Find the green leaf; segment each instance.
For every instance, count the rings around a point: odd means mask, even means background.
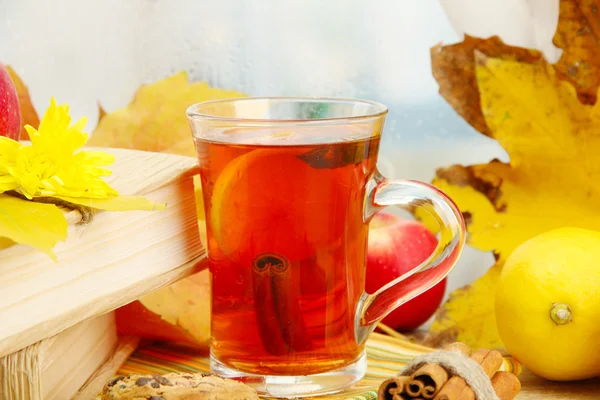
[[[63,213],[59,208],[52,204],[45,204],[28,201],[4,194],[0,194],[0,239],[4,238],[3,243],[6,243],[6,239],[11,240],[17,243],[29,245],[38,249],[49,255],[52,259],[56,261],[56,257],[52,250],[58,241],[64,241],[67,237],[67,232],[68,224]]]

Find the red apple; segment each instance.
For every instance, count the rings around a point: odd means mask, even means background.
[[[0,136],[6,136],[15,140],[19,140],[21,124],[21,119],[18,95],[14,84],[6,68],[0,62]]]
[[[432,254],[438,243],[437,239],[424,225],[417,221],[409,220],[387,213],[379,212],[373,218],[370,224],[368,244],[366,288],[367,293],[372,293],[399,276],[417,266]],[[430,318],[441,304],[446,289],[446,278],[430,289],[396,309],[383,319],[383,323],[399,331],[408,331],[416,329]]]

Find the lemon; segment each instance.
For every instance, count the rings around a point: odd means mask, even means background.
[[[561,228],[538,235],[519,246],[508,258],[503,268],[495,301],[497,323],[500,336],[507,350],[533,372],[547,379],[564,381],[583,379],[600,376],[600,232],[576,228]]]

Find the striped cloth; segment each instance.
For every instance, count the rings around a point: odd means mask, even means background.
[[[382,381],[397,374],[404,366],[408,362],[420,355],[433,351],[434,349],[416,344],[401,338],[375,332],[370,337],[366,345],[368,368],[366,375],[359,383],[339,394],[311,398],[313,399],[342,400],[375,400],[377,396],[377,390]],[[205,352],[195,352],[187,348],[184,349],[173,345],[151,345],[138,349],[119,370],[118,375],[159,373],[163,374],[171,372],[209,372],[209,361]],[[506,356],[501,370],[509,371],[518,375],[521,370],[520,364],[514,359]]]

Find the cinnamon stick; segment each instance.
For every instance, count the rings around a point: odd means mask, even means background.
[[[503,357],[498,351],[485,349],[481,349],[472,354],[471,359],[479,364],[482,368],[490,380],[501,366],[503,361]]]
[[[513,374],[509,372],[503,371],[497,371],[491,380],[492,385],[496,393],[500,400],[513,400],[517,395],[521,389],[521,385],[519,379]]]
[[[273,263],[270,268],[270,273],[279,325],[285,341],[294,352],[310,350],[312,345],[310,336],[300,306],[300,292],[299,279],[295,279],[294,273],[298,273],[287,260],[282,259],[280,262]]]
[[[464,344],[456,342],[446,346],[445,351],[457,351],[469,357],[481,366],[488,378],[492,378],[501,366],[503,361],[502,355],[498,352],[494,350],[482,349],[472,353],[470,348]],[[474,393],[470,387],[466,383],[463,378],[457,376],[450,379],[457,379],[454,385],[444,392],[447,384],[441,389],[440,394],[448,397],[440,397],[439,400],[472,400],[475,398]],[[437,396],[434,400],[438,400]]]
[[[473,392],[471,388],[467,385],[463,390],[460,395],[459,394],[458,400],[474,400],[475,398],[474,392]]]
[[[408,385],[409,388],[413,388],[414,382],[420,382],[422,385],[419,392],[415,391],[414,397],[421,395],[425,399],[433,399],[435,395],[443,386],[448,380],[448,373],[443,366],[436,364],[425,364],[413,373],[411,382]]]
[[[288,260],[277,254],[266,253],[258,256],[253,262],[252,276],[257,322],[262,343],[264,347],[271,355],[284,355],[297,351],[310,350],[311,343],[298,301],[299,297],[299,288],[292,275],[293,271]]]
[[[448,345],[443,349],[446,351],[453,351],[461,353],[469,357],[471,356],[472,352],[469,346],[461,342],[455,342]]]
[[[388,380],[380,387],[378,400],[405,400],[409,399],[438,400],[475,400],[475,395],[472,389],[461,376],[448,377],[448,372],[440,365],[431,363],[423,365],[410,377],[398,377]],[[499,370],[503,363],[503,357],[498,351],[485,349],[481,349],[474,352],[464,343],[457,342],[446,346],[443,350],[457,352],[469,357],[475,362],[480,365],[486,375],[491,381],[492,386],[500,400],[513,400],[520,390],[521,385],[517,377],[512,373]]]
[[[461,395],[465,389],[473,393],[471,389],[467,385],[464,379],[458,376],[452,376],[444,385],[434,398],[434,400],[457,400]]]
[[[419,396],[424,386],[425,385],[421,382],[417,380],[411,380],[405,387],[404,391],[411,397],[414,398]]]
[[[384,381],[379,387],[377,400],[403,400],[408,396],[404,397],[402,395],[405,387],[411,379],[409,376],[397,376]]]
[[[450,379],[455,379],[454,387],[448,388],[450,389],[447,393],[442,391],[440,392],[442,395],[446,395],[449,397],[441,397],[440,400],[472,400],[475,398],[474,393],[470,387],[466,383],[462,377],[456,376]],[[470,347],[465,344],[461,342],[452,343],[445,347],[444,351],[453,351],[458,352],[468,357],[472,357],[472,351]]]
[[[275,296],[271,279],[270,264],[254,262],[252,273],[253,294],[254,295],[257,324],[261,341],[265,350],[272,355],[284,355],[290,353],[291,350],[285,340],[279,323],[275,306],[277,300]]]

